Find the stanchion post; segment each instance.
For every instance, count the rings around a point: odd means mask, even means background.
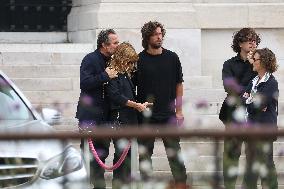
[[[84,138],[83,141],[84,141],[83,144],[83,155],[85,163],[87,174],[88,179],[88,183],[92,184],[91,183],[90,172],[90,152],[88,143],[86,138]]]
[[[135,189],[137,188],[135,182],[137,181],[138,175],[138,161],[137,157],[138,151],[138,147],[137,140],[133,138],[132,140],[131,138],[131,189]]]

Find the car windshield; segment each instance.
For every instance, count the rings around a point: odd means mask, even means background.
[[[34,120],[34,119],[30,110],[22,100],[16,92],[2,76],[0,76],[0,121],[3,120]]]

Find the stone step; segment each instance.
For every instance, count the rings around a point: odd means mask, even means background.
[[[66,43],[68,39],[67,36],[67,32],[0,32],[0,43],[26,43]]]
[[[64,103],[71,103],[78,102],[79,97],[80,93],[79,91],[69,90],[71,91],[24,91],[25,96],[33,103],[36,104],[56,104],[57,102]]]
[[[79,78],[80,73],[80,65],[39,65],[9,65],[1,65],[0,63],[0,69],[7,75],[12,79],[17,78],[30,78],[34,79],[43,78]]]
[[[199,115],[214,115],[219,114],[220,109],[222,105],[222,101],[218,102],[203,101],[195,102],[190,101],[190,99],[189,98],[185,98],[183,106],[183,110],[189,113]]]
[[[42,53],[88,53],[93,51],[93,44],[89,43],[65,43],[47,44],[43,43],[39,44],[26,44],[12,43],[14,44],[1,43],[0,46],[0,52],[3,53],[7,52],[16,53],[20,52],[31,53],[31,54],[35,52]],[[3,33],[2,31],[1,34]]]
[[[67,91],[74,90],[75,84],[79,84],[78,78],[15,78],[13,79],[12,77],[12,81],[23,91]]]
[[[205,89],[212,88],[213,84],[212,86],[212,77],[210,76],[184,76],[184,88],[185,90],[192,89]]]
[[[184,101],[185,103],[189,102],[194,103],[199,103],[204,101],[209,102],[219,102],[223,101],[224,98],[225,100],[226,94],[223,89],[219,88],[221,89],[185,89],[184,92]]]
[[[0,55],[1,65],[6,66],[21,66],[25,65],[26,66],[31,65],[35,66],[52,65],[80,65],[83,58],[86,54],[93,51],[93,44],[76,44],[66,43],[64,44],[0,44]]]
[[[45,65],[80,65],[83,58],[88,52],[1,52],[1,56],[2,64],[5,65],[32,65],[36,66]]]

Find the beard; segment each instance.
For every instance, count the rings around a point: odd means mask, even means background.
[[[158,42],[160,43],[150,44],[151,48],[156,49],[158,49],[162,47],[162,42]]]

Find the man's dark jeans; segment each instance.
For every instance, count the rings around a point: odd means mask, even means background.
[[[181,153],[180,140],[179,138],[162,138],[167,154],[167,156],[170,166],[172,174],[176,183],[178,182],[181,183],[186,183],[187,178],[186,171],[184,163],[179,157],[179,153]],[[153,153],[155,138],[150,138],[152,139],[139,139],[138,142],[139,146],[144,146],[146,149],[146,153],[140,154],[139,155],[140,171],[142,178],[142,179],[147,180],[151,175],[146,171],[142,169],[141,168],[141,163],[145,161],[148,161],[151,165],[152,168],[152,162],[151,157]],[[167,124],[169,119],[159,120],[155,120],[151,119],[149,124],[155,124],[159,125],[163,124]],[[162,129],[160,126],[158,129]]]

